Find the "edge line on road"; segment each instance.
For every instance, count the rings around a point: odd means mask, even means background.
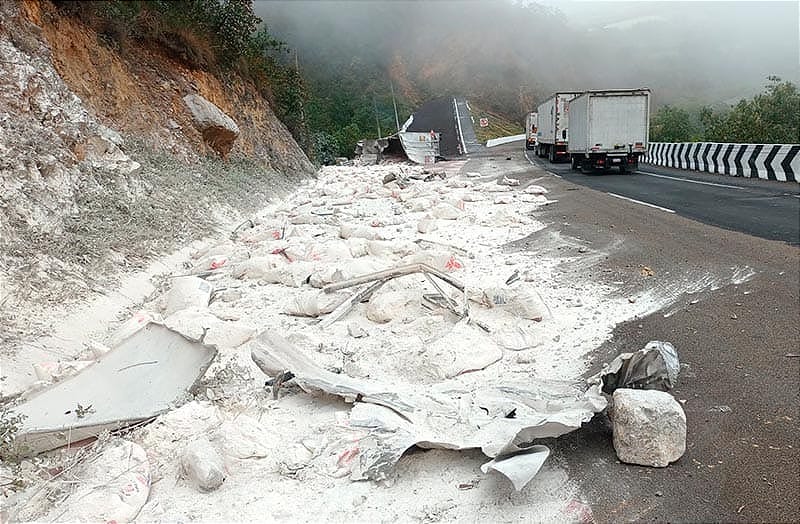
[[[528,157],[528,153],[525,150],[524,155],[524,156],[528,161],[531,165],[539,167],[535,162]],[[546,169],[544,169],[547,173],[551,175],[560,179],[562,179],[562,176],[555,173]]]
[[[463,153],[465,155],[468,153],[466,147],[463,136],[463,134],[458,106],[457,99],[453,97],[453,101],[458,131]]]
[[[659,206],[651,203],[645,202],[627,197],[610,192],[607,192],[608,195],[631,202],[642,205],[661,210],[665,212],[674,214],[676,211],[671,209]]]
[[[725,184],[693,180],[679,177],[676,177],[653,173],[641,171],[636,171],[638,173],[649,176],[668,179],[690,183],[720,187],[735,189],[740,190],[744,189],[743,187]]]

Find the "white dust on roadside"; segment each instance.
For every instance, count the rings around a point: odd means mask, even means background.
[[[475,519],[557,521],[575,520],[582,507],[576,487],[551,459],[528,487],[518,494],[504,478],[480,473],[483,453],[439,450],[413,453],[399,461],[397,478],[389,483],[353,482],[341,476],[330,450],[343,433],[331,430],[345,419],[350,406],[336,398],[311,396],[291,387],[275,401],[263,386],[266,377],[251,363],[248,345],[226,344],[225,334],[274,330],[313,355],[320,364],[356,377],[424,384],[440,380],[443,368],[420,360],[425,348],[452,329],[452,320],[426,311],[419,304],[419,294],[434,291],[420,274],[392,281],[373,300],[401,297],[389,308],[391,320],[381,324],[366,318],[370,304],[360,304],[348,316],[322,331],[311,319],[286,314],[286,308],[320,292],[302,283],[308,273],[320,283],[414,262],[425,262],[465,282],[470,292],[505,287],[506,278],[518,271],[521,281],[514,285],[535,293],[548,307],[541,323],[471,304],[473,317],[493,327],[492,339],[501,347],[502,359],[483,370],[462,374],[457,379],[468,384],[510,376],[578,383],[590,364],[586,355],[608,339],[615,325],[674,299],[653,288],[651,299],[631,302],[614,287],[560,272],[565,256],[535,256],[536,245],[529,251],[503,252],[503,246],[545,227],[536,218],[537,208],[550,202],[533,186],[509,187],[455,172],[462,164],[450,164],[444,180],[412,181],[406,189],[382,182],[386,174],[416,175],[422,168],[397,165],[325,168],[286,199],[271,204],[254,218],[255,227],[240,232],[238,238],[203,247],[195,253],[193,272],[218,267],[209,278],[218,293],[207,310],[178,312],[171,323],[192,328],[211,326],[218,333],[219,361],[208,371],[204,395],[214,402],[193,401],[161,417],[156,422],[129,435],[149,453],[153,477],[149,501],[139,515],[139,521],[212,520],[353,520],[384,521]],[[191,435],[204,435],[225,450],[228,478],[216,492],[200,494],[180,478],[177,456]],[[429,216],[437,227],[419,234],[418,223]],[[348,326],[355,324],[368,336],[355,339],[349,334]],[[148,306],[158,315],[162,300]]]

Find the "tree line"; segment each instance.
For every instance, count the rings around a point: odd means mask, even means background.
[[[800,92],[794,83],[782,80],[776,76],[770,76],[763,92],[750,99],[742,99],[730,108],[716,109],[707,106],[692,108],[686,108],[667,105],[662,106],[652,115],[650,125],[650,140],[654,142],[701,142],[787,144],[800,143]]]

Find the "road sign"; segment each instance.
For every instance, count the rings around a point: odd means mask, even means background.
[[[480,118],[479,123],[480,127],[488,127],[488,118]]]

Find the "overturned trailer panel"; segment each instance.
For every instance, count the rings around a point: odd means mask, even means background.
[[[415,163],[427,165],[435,163],[436,159],[439,155],[439,133],[400,132],[399,135],[403,148],[408,158]]]
[[[440,156],[440,149],[441,133],[429,132],[407,131],[415,123],[414,115],[411,115],[403,125],[397,135],[399,138],[406,155],[412,162],[425,165],[435,163],[436,158]]]
[[[345,439],[347,449],[337,450],[344,456],[354,457],[350,471],[352,480],[381,480],[392,477],[397,460],[412,446],[459,450],[477,448],[493,459],[483,466],[504,473],[519,490],[537,473],[548,454],[545,447],[532,445],[536,439],[559,436],[577,429],[606,407],[606,400],[600,392],[601,383],[584,389],[570,382],[507,378],[482,386],[468,385],[453,379],[425,386],[400,382],[388,383],[333,373],[321,367],[304,352],[274,332],[266,331],[250,344],[252,359],[261,370],[273,377],[289,369],[301,388],[308,392],[323,392],[339,396],[355,404],[350,413],[348,428],[363,431],[361,438]],[[466,325],[464,329],[478,329]]]
[[[114,431],[153,417],[168,410],[181,400],[209,367],[216,353],[214,348],[190,340],[160,324],[150,323],[115,347],[96,362],[75,375],[46,389],[15,408],[14,412],[25,416],[16,438],[15,443],[23,453],[35,454],[95,436],[106,430]]]

